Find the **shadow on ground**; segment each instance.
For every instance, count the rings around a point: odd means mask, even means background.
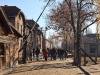
[[[7,75],[17,73],[29,71],[38,70],[45,69],[56,68],[69,69],[76,68],[76,66],[72,66],[72,64],[70,63],[65,64],[67,63],[56,63],[54,64],[45,64],[39,65],[35,65],[31,66],[33,65],[29,66],[25,66],[17,68],[15,68],[11,71],[6,74],[3,75]]]

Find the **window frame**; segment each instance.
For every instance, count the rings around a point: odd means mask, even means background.
[[[0,49],[3,51],[0,51],[0,56],[3,55],[4,56],[5,52],[4,54],[5,50],[4,52],[5,48],[4,50],[4,44],[0,43]]]
[[[90,45],[90,52],[91,54],[96,53],[97,46],[95,45]],[[93,50],[94,49],[96,50]]]

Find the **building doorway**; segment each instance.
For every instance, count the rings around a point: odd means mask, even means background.
[[[4,68],[5,64],[5,62],[4,57],[5,59],[4,52],[5,52],[4,48],[4,44],[2,43],[0,43],[0,69]]]

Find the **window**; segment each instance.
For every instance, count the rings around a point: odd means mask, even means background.
[[[96,45],[90,45],[90,53],[95,53],[96,51]]]
[[[19,24],[18,22],[16,27],[19,32]]]
[[[22,26],[21,24],[21,35],[23,33]]]
[[[19,18],[21,21],[21,15],[19,13]]]
[[[21,48],[23,44],[23,41],[21,39],[20,46]]]
[[[4,44],[0,44],[0,55],[4,55]]]

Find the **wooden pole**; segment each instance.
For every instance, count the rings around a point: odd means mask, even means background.
[[[80,46],[80,50],[84,53],[85,53],[85,55],[89,57],[92,61],[93,62],[96,64],[97,64],[96,61],[91,58]]]

